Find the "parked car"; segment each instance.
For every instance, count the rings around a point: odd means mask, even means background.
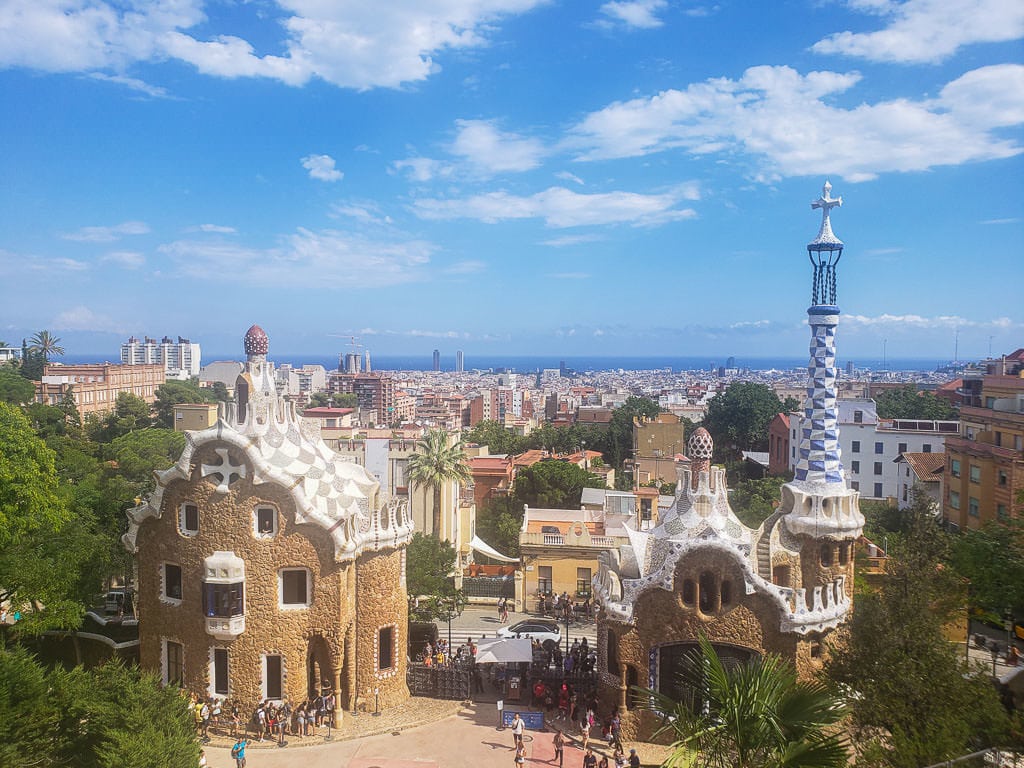
[[[555,622],[536,619],[529,619],[517,623],[513,625],[502,627],[498,630],[498,637],[512,638],[519,637],[539,640],[546,648],[552,644],[557,645],[561,640],[561,633],[559,625]]]

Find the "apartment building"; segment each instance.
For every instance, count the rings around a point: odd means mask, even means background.
[[[182,380],[198,376],[201,368],[201,350],[200,345],[180,336],[175,340],[167,336],[158,341],[154,338],[145,337],[141,340],[133,336],[121,345],[120,356],[122,365],[147,365],[158,364],[164,366],[166,378]]]
[[[157,388],[166,381],[164,364],[117,365],[105,363],[101,364],[67,365],[51,364],[45,366],[41,381],[36,383],[35,402],[56,406],[70,389],[80,415],[106,413],[114,409],[118,395],[123,392],[132,394],[151,404],[155,402]]]

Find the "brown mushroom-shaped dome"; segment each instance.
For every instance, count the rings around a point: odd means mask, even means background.
[[[691,459],[702,460],[710,460],[713,454],[713,441],[711,436],[704,427],[698,427],[691,435],[687,444],[687,452]]]
[[[269,339],[263,329],[258,325],[252,325],[245,334],[244,341],[244,350],[247,355],[265,355],[268,353]]]

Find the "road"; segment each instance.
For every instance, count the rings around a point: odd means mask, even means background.
[[[475,640],[484,637],[495,637],[502,624],[498,620],[496,607],[492,606],[482,606],[470,605],[465,608],[462,614],[451,622],[451,631],[452,641],[457,645],[465,641],[471,635]],[[596,623],[592,621],[571,622],[568,635],[570,643],[576,638],[586,637],[591,648],[596,647]],[[540,614],[534,614],[523,612],[516,613],[510,611],[508,625],[513,625],[525,619],[538,618]],[[446,622],[437,622],[441,637],[447,637],[448,627]],[[563,647],[565,642],[565,622],[560,622],[563,635]]]

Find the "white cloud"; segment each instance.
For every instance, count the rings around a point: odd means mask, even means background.
[[[812,46],[813,51],[824,54],[839,54],[877,61],[912,63],[944,61],[964,46],[977,43],[1005,42],[1024,38],[1024,5],[1018,0],[906,0],[899,2],[884,0],[854,0],[848,4],[853,8],[887,18],[888,26],[878,31],[862,33],[846,31],[830,35]]]
[[[656,14],[667,7],[667,0],[613,0],[603,4],[600,8],[600,12],[615,22],[624,24],[630,27],[648,29],[660,27],[664,23]]]
[[[131,251],[116,251],[105,254],[101,259],[102,262],[117,264],[126,269],[136,269],[145,263],[145,258],[142,254]]]
[[[91,79],[103,82],[107,82],[123,86],[140,93],[156,98],[172,98],[166,89],[162,87],[150,84],[138,79],[121,75],[110,75],[98,72],[91,72],[86,76]]]
[[[457,134],[450,148],[450,152],[466,161],[479,173],[490,174],[506,172],[518,172],[530,170],[538,166],[545,152],[543,144],[539,140],[499,131],[496,127],[494,121],[476,120],[456,120]]]
[[[928,317],[915,314],[906,314],[902,315],[884,314],[876,316],[868,316],[852,314],[843,316],[843,323],[870,328],[891,327],[902,329],[928,329],[943,328],[951,329],[964,328],[998,328],[1003,329],[1015,327],[1024,327],[1024,323],[1004,317],[994,318],[987,320],[974,320],[955,315],[944,315]]]
[[[572,173],[567,171],[561,171],[554,174],[556,178],[558,178],[567,181],[571,181],[575,183],[580,185],[584,185],[584,181],[579,177]]]
[[[600,235],[594,234],[582,234],[578,235],[571,235],[561,236],[542,241],[542,245],[553,247],[565,247],[572,246],[599,241],[603,239]]]
[[[144,222],[134,221],[128,221],[114,226],[90,226],[84,227],[74,232],[64,233],[61,237],[67,240],[83,242],[114,242],[127,235],[140,235],[149,233],[150,229]]]
[[[1015,224],[1019,223],[1023,220],[1018,217],[1009,217],[1005,218],[999,218],[982,221],[981,223],[985,225],[994,225]]]
[[[59,331],[96,331],[121,333],[124,329],[109,317],[96,313],[82,304],[59,313],[48,325]]]
[[[403,241],[374,240],[338,230],[311,231],[300,227],[295,233],[281,238],[278,246],[270,248],[250,248],[235,243],[183,240],[162,245],[159,250],[175,262],[178,272],[189,277],[201,277],[216,273],[232,274],[243,282],[265,286],[325,286],[348,283],[369,286],[383,286],[416,281],[424,278],[424,270],[437,247],[427,242],[415,240]]]
[[[235,227],[207,223],[198,225],[195,230],[207,233],[228,234],[233,234],[237,232]]]
[[[595,194],[580,194],[562,187],[553,187],[528,197],[516,196],[503,191],[482,194],[460,199],[420,199],[413,204],[416,212],[421,218],[444,220],[463,218],[478,219],[488,223],[514,219],[543,218],[548,226],[557,228],[620,223],[639,225],[653,225],[696,217],[694,209],[678,207],[683,201],[697,199],[696,187],[684,185],[665,193],[649,195],[621,191]]]
[[[1022,152],[1018,141],[997,136],[995,130],[1024,123],[1024,65],[1006,64],[976,69],[947,84],[936,99],[897,99],[845,109],[833,105],[834,97],[853,87],[861,78],[858,73],[811,72],[804,76],[787,66],[758,66],[747,69],[739,80],[718,78],[648,97],[615,103],[589,115],[571,131],[570,146],[576,146],[582,160],[633,157],[676,148],[697,155],[745,152],[754,158],[753,176],[763,179],[797,175],[834,174],[851,181],[867,180],[885,171],[919,171],[938,166],[1009,157]]]
[[[342,180],[344,173],[335,168],[336,161],[330,155],[315,155],[311,154],[301,159],[301,164],[309,173],[310,178],[328,182],[332,182]]]
[[[6,0],[4,14],[7,22],[0,26],[0,66],[28,67],[51,72],[96,71],[119,73],[132,63],[174,59],[189,63],[205,74],[220,77],[266,77],[299,86],[315,76],[337,86],[354,88],[395,87],[425,79],[440,68],[433,57],[447,51],[484,46],[502,17],[527,12],[544,0],[390,0],[386,3],[331,3],[320,0],[277,0],[276,7],[266,3],[259,18],[265,27],[257,35],[279,54],[260,53],[249,41],[226,32],[205,38],[195,29],[207,21],[201,0],[155,0],[145,3],[123,3],[112,0]]]
[[[434,159],[423,157],[413,157],[405,160],[395,161],[392,165],[392,169],[397,172],[407,171],[410,179],[417,182],[427,182],[439,177],[446,177],[451,175],[454,169],[449,165]]]
[[[366,224],[391,224],[391,217],[381,214],[378,204],[371,202],[346,202],[332,204],[328,214],[332,218],[347,217]]]

